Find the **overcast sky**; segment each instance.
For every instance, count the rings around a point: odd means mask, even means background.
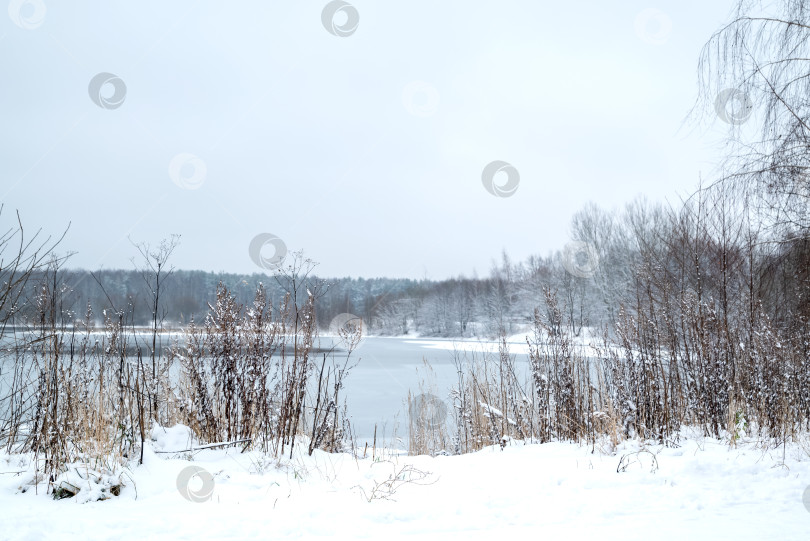
[[[722,122],[698,129],[683,123],[697,96],[696,67],[701,46],[727,18],[731,1],[530,1],[354,0],[330,17],[325,0],[83,2],[14,0],[0,20],[0,200],[6,205],[0,224],[6,229],[16,208],[27,227],[55,235],[71,224],[63,249],[76,251],[71,267],[132,269],[133,241],[155,243],[175,232],[183,237],[172,261],[177,268],[250,273],[263,271],[251,259],[248,246],[258,234],[269,233],[320,263],[318,275],[439,278],[487,273],[504,248],[515,261],[561,248],[569,240],[569,217],[591,200],[612,209],[642,194],[653,200],[676,201],[713,173],[723,153],[718,144]],[[509,164],[518,188],[511,194],[503,171],[489,192],[481,179],[485,167],[496,160]],[[262,255],[271,259],[275,247],[268,244]]]

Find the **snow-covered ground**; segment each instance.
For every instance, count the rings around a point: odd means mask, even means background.
[[[485,353],[498,353],[501,343],[497,340],[479,338],[439,338],[416,336],[401,336],[400,338],[405,342],[427,348],[451,351],[455,350]],[[578,346],[578,353],[588,356],[596,355],[597,351],[594,346],[602,347],[602,337],[595,328],[583,327],[579,336],[570,336],[572,342]],[[533,331],[528,330],[524,332],[520,332],[506,336],[510,354],[528,355],[529,351],[527,339],[534,345],[535,340]]]
[[[273,460],[254,452],[241,454],[237,448],[196,451],[191,462],[182,455],[155,453],[188,448],[187,428],[155,429],[142,466],[129,466],[119,497],[79,503],[99,496],[101,487],[73,473],[72,481],[82,489],[76,497],[56,501],[29,486],[24,494],[20,488],[32,479],[26,457],[0,455],[0,539],[269,539],[352,538],[385,539],[412,537],[431,539],[679,539],[810,539],[810,513],[801,499],[810,481],[810,457],[807,449],[795,444],[765,452],[749,442],[730,449],[728,442],[691,436],[676,447],[648,446],[645,451],[635,442],[626,442],[612,452],[566,443],[498,446],[465,456],[411,457],[386,453],[355,460],[350,454],[295,453],[293,459]],[[177,480],[191,465],[206,470],[182,485],[191,491],[181,495]],[[195,493],[206,502],[192,502]]]

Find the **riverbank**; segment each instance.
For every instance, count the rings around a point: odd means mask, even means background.
[[[0,507],[4,512],[1,539],[210,539],[411,538],[471,539],[561,537],[612,539],[806,539],[810,526],[810,513],[801,500],[810,481],[808,447],[795,443],[769,450],[751,441],[741,440],[735,446],[685,430],[679,443],[666,447],[626,440],[615,448],[555,442],[539,445],[514,442],[461,456],[409,456],[378,449],[354,456],[317,451],[309,457],[300,444],[291,458],[275,460],[256,452],[241,453],[239,448],[181,451],[194,445],[184,427],[155,428],[142,465],[122,469],[120,494],[107,500],[82,502],[82,491],[99,490],[85,470],[77,470],[72,481],[81,489],[78,496],[57,501],[26,483],[32,480],[30,456],[0,456]],[[186,479],[188,467],[199,467],[200,476]]]

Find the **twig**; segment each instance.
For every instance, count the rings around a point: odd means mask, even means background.
[[[224,446],[235,445],[241,443],[251,442],[253,440],[249,438],[247,439],[237,440],[229,442],[225,442],[210,444],[203,446],[180,450],[174,451],[155,451],[156,454],[160,453],[161,454],[179,453],[203,450],[218,447]]]

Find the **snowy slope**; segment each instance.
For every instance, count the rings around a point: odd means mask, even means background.
[[[586,538],[607,539],[810,539],[810,513],[802,503],[803,492],[810,483],[810,462],[806,448],[793,444],[777,451],[762,451],[751,443],[732,448],[724,441],[691,437],[675,449],[652,446],[641,452],[637,442],[624,443],[613,453],[592,453],[590,448],[567,443],[525,445],[518,443],[461,456],[411,457],[390,454],[356,460],[348,454],[331,455],[317,451],[312,457],[296,452],[293,460],[274,461],[254,452],[242,454],[234,448],[198,451],[192,463],[177,455],[158,454],[154,451],[184,449],[188,443],[184,427],[156,430],[142,466],[131,466],[120,496],[81,504],[79,496],[56,501],[32,488],[21,494],[20,485],[31,476],[9,472],[26,471],[26,457],[0,455],[0,506],[0,539],[284,539],[337,538],[516,539]],[[213,491],[209,500],[198,504],[185,499],[177,488],[177,476],[191,464],[203,468],[213,476]],[[192,492],[206,488],[196,477],[188,484]],[[82,490],[88,495],[89,481]]]

